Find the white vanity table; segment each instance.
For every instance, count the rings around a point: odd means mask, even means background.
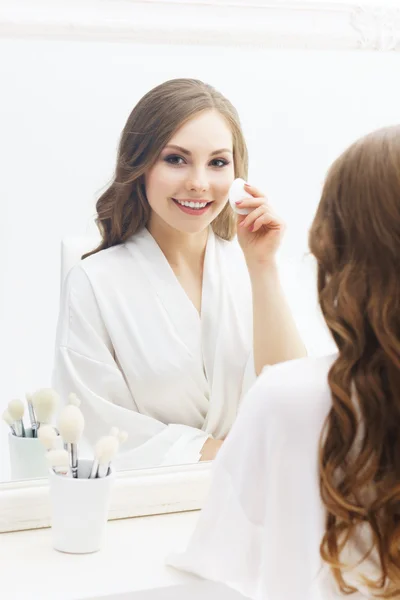
[[[109,521],[107,527],[107,540],[103,549],[97,553],[82,555],[66,554],[53,550],[51,543],[51,528],[0,534],[0,560],[1,570],[0,597],[5,600],[93,600],[99,598],[106,600],[183,600],[217,599],[222,600],[244,600],[243,596],[225,587],[203,581],[194,576],[180,572],[165,565],[165,558],[171,553],[184,548],[194,528],[199,515],[199,510],[179,513],[124,519]]]

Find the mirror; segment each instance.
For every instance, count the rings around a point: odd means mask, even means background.
[[[96,201],[112,182],[120,134],[133,107],[149,90],[170,79],[189,76],[211,84],[232,102],[239,114],[249,151],[249,181],[266,193],[274,208],[288,225],[278,256],[282,284],[299,330],[310,355],[320,355],[335,349],[317,311],[314,264],[307,254],[307,232],[315,210],[325,172],[334,158],[355,138],[375,128],[400,121],[400,94],[393,73],[398,71],[398,54],[310,50],[202,45],[111,43],[105,40],[95,41],[1,38],[1,54],[10,58],[0,63],[2,85],[3,213],[1,224],[1,272],[3,293],[0,316],[4,355],[0,409],[3,413],[10,399],[25,398],[25,393],[51,386],[55,338],[60,305],[60,287],[68,270],[79,261],[80,254],[95,249],[98,234],[94,222]],[[185,364],[182,338],[200,323],[183,289],[165,264],[166,259],[154,237],[146,230],[127,250],[142,259],[139,265],[131,258],[132,277],[142,276],[140,287],[130,292],[140,332],[132,351],[130,382],[135,378],[137,392],[131,390],[137,414],[144,417],[137,431],[144,431],[152,418],[156,437],[167,423],[171,425],[155,456],[145,448],[153,434],[144,434],[141,452],[120,462],[120,469],[134,469],[195,462],[205,432],[218,433],[220,415],[210,413],[207,371],[213,369],[215,358],[189,387],[188,381],[194,377],[180,368],[192,403],[189,413],[183,416],[181,403],[185,401],[185,386],[177,404],[166,408],[150,402],[162,399],[169,376],[179,383],[179,366]],[[117,390],[107,390],[120,403],[119,410],[109,413],[99,386],[91,398],[104,406],[95,435],[105,435],[113,424],[123,430],[127,407],[122,397],[126,390],[126,373],[119,374]],[[152,380],[152,388],[141,387],[141,365],[134,366],[143,344],[143,322],[139,316],[148,310],[163,319],[148,319],[149,335],[162,377],[158,382],[154,372],[146,373],[146,381]],[[11,480],[9,428],[3,421],[0,425],[0,481]],[[170,354],[164,337],[156,335],[163,326],[174,338],[183,353]],[[97,386],[99,372],[106,388],[110,371],[106,358],[103,370],[90,372]],[[207,314],[211,320],[210,329],[220,326],[211,295]],[[184,428],[198,429],[200,436],[185,439]],[[121,368],[121,359],[128,364],[128,353],[114,356],[116,368]],[[115,327],[120,337],[127,329],[123,319]],[[76,365],[86,356],[74,347]],[[194,447],[186,455],[177,440]],[[70,391],[83,395],[85,382]],[[108,329],[104,333],[112,347],[112,334]],[[173,363],[176,371],[165,373],[164,369]],[[174,312],[174,317],[165,322],[167,310]],[[111,306],[122,299],[110,296]],[[115,276],[114,266],[110,266],[110,278]],[[199,393],[200,404],[191,398]],[[207,419],[215,420],[207,430]],[[227,353],[236,349],[228,344]]]

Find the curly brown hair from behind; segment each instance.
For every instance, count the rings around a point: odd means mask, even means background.
[[[179,128],[196,115],[203,111],[216,110],[225,118],[232,131],[235,177],[247,179],[248,165],[248,153],[237,111],[227,98],[210,85],[198,80],[181,78],[167,81],[154,88],[142,97],[132,111],[123,130],[120,141],[114,178],[107,190],[101,195],[96,204],[97,217],[96,222],[101,234],[102,240],[99,246],[91,252],[84,254],[82,259],[107,248],[123,243],[147,224],[151,210],[146,196],[145,183],[145,175],[154,164],[162,150]],[[228,202],[223,210],[211,224],[215,233],[224,239],[229,240],[233,238],[236,232],[236,218]]]
[[[361,527],[367,528],[371,543],[359,568],[374,554],[381,571],[375,579],[363,574],[362,581],[375,597],[392,598],[400,595],[400,125],[378,130],[357,141],[338,158],[327,175],[318,209],[309,234],[309,246],[318,263],[318,293],[321,310],[338,348],[338,356],[330,370],[328,378],[332,399],[332,405],[320,438],[319,472],[321,497],[326,510],[325,532],[320,549],[322,558],[330,567],[342,594],[352,594],[357,590],[345,580],[345,571],[353,566],[342,562],[340,558]]]

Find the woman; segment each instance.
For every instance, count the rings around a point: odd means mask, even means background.
[[[398,126],[377,131],[356,142],[334,163],[327,177],[319,206],[310,233],[310,248],[318,263],[318,290],[321,309],[338,348],[337,355],[313,359],[307,358],[271,367],[263,373],[245,399],[233,428],[214,466],[214,481],[209,499],[187,553],[170,560],[174,565],[206,577],[228,583],[250,598],[268,600],[328,600],[352,593],[351,598],[400,597],[400,285],[399,270],[400,244],[400,130]]]
[[[253,187],[247,186],[252,198],[243,201],[243,206],[253,209],[250,214],[237,220],[228,202],[228,190],[235,177],[247,177],[247,150],[236,111],[227,99],[210,86],[196,80],[180,79],[166,82],[147,93],[133,110],[122,133],[114,181],[97,202],[98,223],[102,236],[101,244],[70,272],[64,289],[58,329],[53,386],[64,396],[73,391],[80,397],[86,422],[85,435],[91,444],[114,424],[128,431],[129,439],[120,467],[187,463],[214,458],[235,418],[242,393],[264,366],[306,354],[282,294],[274,258],[284,229],[281,221],[272,212],[263,194]],[[252,321],[254,316],[254,361],[252,351]],[[237,227],[240,246],[233,240]]]

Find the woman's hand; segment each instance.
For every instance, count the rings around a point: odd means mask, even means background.
[[[216,440],[212,438],[208,438],[202,448],[200,461],[207,461],[214,460],[217,454],[223,443],[223,440]]]
[[[276,252],[281,242],[285,228],[283,221],[273,212],[264,194],[255,187],[246,184],[245,188],[247,192],[251,194],[252,198],[246,197],[236,203],[240,208],[248,208],[252,211],[247,215],[238,215],[238,240],[244,253],[247,264],[249,268],[268,265],[274,262]]]

